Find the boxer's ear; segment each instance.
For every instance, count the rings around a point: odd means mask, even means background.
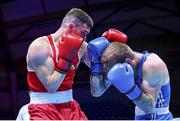
[[[130,63],[131,59],[130,61],[130,58],[126,58],[125,61],[126,63]]]
[[[70,32],[71,33],[75,27],[75,24],[73,23],[69,23],[68,28],[68,32]]]
[[[126,58],[125,61],[125,63],[127,63],[132,66],[133,64],[132,60],[130,58]]]

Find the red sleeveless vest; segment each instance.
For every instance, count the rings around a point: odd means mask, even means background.
[[[78,59],[78,54],[77,54],[74,59],[72,63],[73,66],[74,64],[75,69],[73,70],[69,70],[66,74],[65,78],[61,84],[58,90],[58,91],[62,91],[70,89],[72,89],[73,81],[75,74],[75,73],[77,69],[79,58]],[[43,85],[38,78],[35,72],[31,71],[28,71],[27,78],[27,80],[29,88],[30,91],[41,92],[47,92],[46,88]],[[55,45],[51,35],[49,35],[48,38],[50,44],[52,49],[53,55],[53,59],[55,66],[57,62],[56,61],[57,56],[58,56],[56,52]]]

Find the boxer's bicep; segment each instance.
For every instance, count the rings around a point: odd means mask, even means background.
[[[157,63],[155,64],[156,63],[152,63],[149,65],[144,67],[143,70],[143,78],[141,86],[142,94],[142,96],[138,98],[138,99],[134,101],[136,105],[140,107],[143,110],[147,112],[152,111],[155,107],[157,101],[158,95],[160,91],[161,86],[163,78],[163,71],[161,67],[162,66]]]
[[[62,74],[56,71],[54,71],[54,64],[52,58],[48,57],[50,58],[46,59],[45,63],[41,65],[38,65],[36,71],[36,73],[38,77],[44,86],[49,92],[53,92],[57,91],[57,90],[64,79],[65,78],[65,74]]]
[[[146,65],[143,69],[143,74],[142,89],[143,89],[145,93],[152,95],[152,96],[156,102],[161,86],[163,81],[163,66],[161,62],[162,61],[150,61],[150,62],[146,64]]]
[[[45,83],[46,81],[47,83],[53,73],[54,69],[53,71],[54,64],[52,63],[52,59],[50,58],[45,59],[47,60],[43,60],[44,62],[41,61],[40,63],[36,62],[33,62],[33,63],[35,67],[35,71],[37,75],[41,82]]]
[[[31,65],[33,69],[36,73],[38,77],[41,77],[38,79],[43,80],[41,79],[42,77],[45,78],[52,73],[52,69],[48,69],[51,68],[52,68],[53,64],[53,60],[51,59],[49,55],[48,48],[46,48],[45,44],[44,47],[40,44],[36,43],[32,45],[31,45],[28,51],[27,57],[28,55],[28,62],[26,63],[31,63]]]
[[[40,47],[33,47],[31,51],[29,53],[29,62],[30,60],[32,64],[35,72],[37,76],[43,85],[49,92],[53,92],[57,90],[65,76],[65,74],[62,74],[56,71],[54,71],[54,63],[52,58],[49,54],[48,49],[43,49]]]

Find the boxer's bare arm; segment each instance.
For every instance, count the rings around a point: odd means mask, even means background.
[[[51,55],[51,51],[48,43],[46,37],[41,37],[34,41],[30,46],[28,50],[27,57],[27,65],[32,67],[39,79],[47,90],[49,91],[47,92],[56,92],[63,80],[64,80],[65,74],[62,74],[54,70],[54,63]]]
[[[106,79],[105,81],[102,74],[97,74],[99,75],[91,75],[90,78],[90,83],[91,93],[94,97],[98,97],[102,95],[110,86],[111,85],[110,82],[109,83]],[[89,59],[89,57],[87,51],[87,43],[85,42],[84,41],[83,45],[82,45],[80,50],[83,50],[83,54],[84,53],[82,57],[82,61],[90,68],[91,67],[91,63]]]
[[[163,71],[166,66],[165,65],[163,61],[155,55],[150,55],[152,56],[147,58],[150,58],[146,61],[145,62],[143,66],[143,78],[141,87],[142,91],[142,96],[140,97],[136,100],[134,100],[134,103],[145,112],[148,113],[152,113],[156,105],[157,100],[160,89],[161,86],[164,79],[164,71]]]
[[[80,49],[82,51],[83,51],[82,61],[90,68],[91,67],[91,63],[88,56],[87,49],[87,44],[88,46],[87,42],[84,41]]]
[[[90,78],[90,82],[91,94],[95,97],[99,97],[100,96],[110,87],[111,83],[105,79],[104,78],[102,74],[97,74],[99,75],[91,75]]]

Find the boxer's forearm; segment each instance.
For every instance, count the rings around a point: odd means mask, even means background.
[[[102,95],[110,86],[111,85],[110,82],[109,82],[105,80],[104,79],[102,74],[97,74],[99,75],[91,75],[90,79],[91,93],[94,97],[98,97]]]
[[[145,113],[152,113],[155,107],[155,102],[156,102],[154,98],[150,95],[143,93],[142,94],[138,99],[137,99],[133,101],[136,105],[137,106],[142,109]]]
[[[66,75],[66,74],[55,71],[54,71],[50,78],[49,77],[49,82],[52,84],[49,84],[49,91],[56,92],[60,86],[64,79]]]
[[[63,74],[59,72],[55,71],[51,72],[53,73],[40,74],[43,72],[41,71],[35,73],[39,76],[38,77],[48,92],[52,92],[50,93],[56,92],[64,79],[66,75],[67,74]]]

